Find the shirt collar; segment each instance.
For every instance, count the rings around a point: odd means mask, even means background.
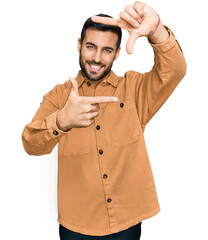
[[[102,82],[106,82],[112,85],[112,86],[117,87],[118,83],[118,76],[111,70],[109,74],[102,80]],[[90,80],[86,78],[81,69],[78,73],[78,74],[76,78],[76,79],[78,83],[78,88],[82,85],[84,81],[90,81]]]

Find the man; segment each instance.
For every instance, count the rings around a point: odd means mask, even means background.
[[[182,51],[172,32],[167,27],[162,25],[158,14],[147,4],[140,2],[136,2],[132,5],[128,5],[120,14],[120,19],[114,19],[103,15],[92,17],[85,22],[81,35],[78,41],[78,50],[80,54],[80,65],[81,69],[75,79],[71,77],[65,84],[57,86],[46,95],[31,123],[26,126],[23,132],[23,144],[27,154],[38,155],[50,153],[57,143],[59,144],[58,153],[58,220],[60,224],[60,236],[62,240],[93,239],[135,240],[140,238],[142,221],[157,214],[160,209],[158,202],[153,178],[144,141],[143,133],[146,125],[167,99],[185,74],[186,66]],[[118,58],[120,50],[121,32],[120,28],[126,29],[129,33],[126,49],[128,53],[132,53],[134,44],[137,38],[141,36],[146,36],[154,50],[155,62],[151,71],[143,74],[129,70],[123,77],[117,77],[111,69],[113,62]]]

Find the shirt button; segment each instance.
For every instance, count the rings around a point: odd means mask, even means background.
[[[103,154],[103,150],[100,149],[99,152],[99,154],[103,155],[101,154]]]
[[[108,198],[107,201],[109,203],[113,200],[110,198]]]
[[[97,130],[100,130],[100,126],[98,124],[96,127]]]
[[[91,86],[91,82],[88,81],[87,84],[89,86]]]
[[[106,175],[105,173],[103,176],[104,179],[107,179],[108,177],[107,173]]]
[[[120,107],[123,108],[124,107],[124,103],[120,103]]]
[[[58,135],[58,131],[54,130],[53,133],[53,135],[57,136]]]

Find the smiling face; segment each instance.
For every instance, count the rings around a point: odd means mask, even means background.
[[[116,52],[116,46],[118,35],[115,33],[108,31],[104,32],[93,28],[87,28],[85,37],[81,45],[81,39],[78,39],[78,50],[80,54],[80,58],[79,60],[81,69],[88,79],[93,80],[100,80],[106,76],[110,71],[112,67],[113,61],[117,59],[120,51],[120,47]]]

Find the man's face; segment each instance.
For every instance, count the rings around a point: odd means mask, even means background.
[[[80,66],[82,70],[88,79],[93,80],[100,80],[106,76],[110,71],[112,67],[113,61],[117,59],[120,51],[120,47],[116,52],[116,46],[118,35],[115,33],[109,31],[105,32],[100,31],[96,29],[90,28],[86,30],[86,35],[81,46],[81,39],[78,39],[78,50],[80,53],[79,60]]]

